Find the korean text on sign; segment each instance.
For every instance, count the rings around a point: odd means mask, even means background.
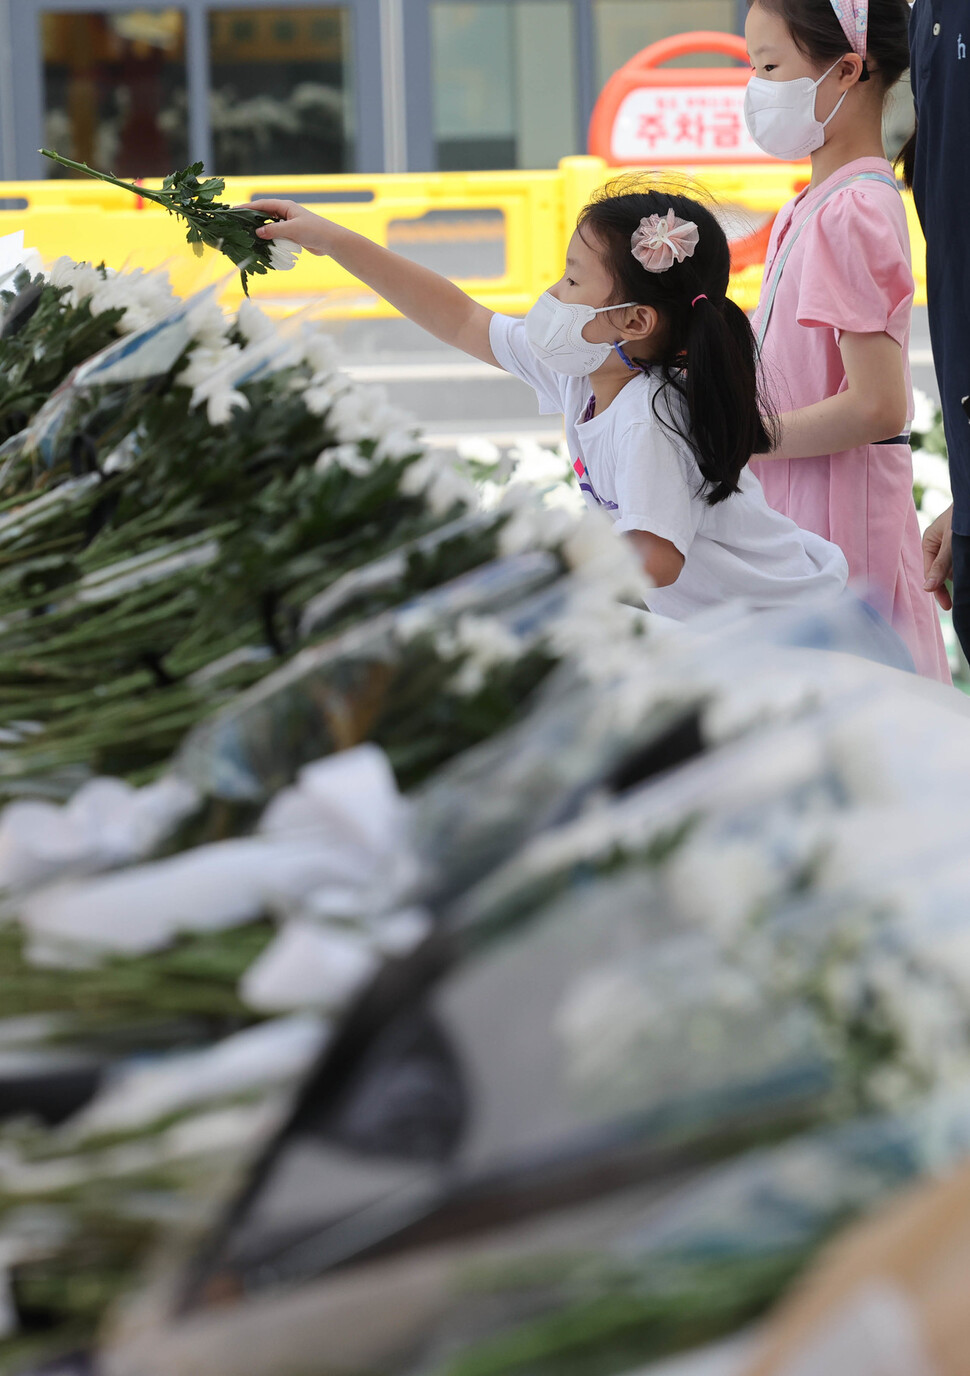
[[[730,160],[735,161],[763,161],[765,156],[749,136],[743,118],[744,87],[649,88],[643,87],[630,93],[622,103],[613,128],[612,153],[616,162],[649,164]]]

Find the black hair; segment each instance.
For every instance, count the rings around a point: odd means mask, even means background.
[[[907,189],[912,190],[914,183],[918,125],[913,131],[898,153],[894,164],[898,175]]]
[[[787,25],[798,49],[820,66],[830,66],[851,50],[840,22],[829,0],[747,0],[749,10],[756,2],[763,9],[782,18]],[[869,0],[867,55],[861,80],[868,80],[871,72],[886,94],[902,77],[911,64],[908,31],[910,10],[908,0]]]
[[[762,398],[756,341],[747,315],[729,298],[730,250],[724,231],[710,210],[686,194],[644,188],[645,178],[635,174],[611,182],[582,210],[577,224],[581,235],[602,253],[613,278],[616,301],[649,305],[658,312],[660,357],[632,360],[644,368],[659,368],[663,382],[652,400],[657,419],[691,445],[707,488],[707,502],[713,506],[739,490],[739,477],[752,455],[770,452],[774,443]],[[648,272],[632,253],[632,237],[645,217],[666,215],[671,207],[678,218],[696,223],[700,236],[694,254],[661,273]],[[686,427],[678,423],[685,407],[669,402],[671,389],[686,402]],[[662,414],[657,405],[662,396],[667,403]]]

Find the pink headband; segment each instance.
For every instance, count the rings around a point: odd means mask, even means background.
[[[865,62],[867,54],[867,44],[869,0],[829,0],[850,46]]]

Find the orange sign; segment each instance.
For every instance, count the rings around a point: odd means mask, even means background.
[[[761,162],[769,160],[748,135],[743,116],[744,93],[751,73],[744,40],[736,35],[702,30],[669,38],[647,47],[618,70],[605,85],[594,110],[589,133],[589,151],[612,165],[666,165],[682,163]],[[702,53],[717,53],[738,59],[744,67],[663,68],[662,64],[683,56]]]

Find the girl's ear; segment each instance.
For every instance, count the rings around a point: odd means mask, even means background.
[[[839,75],[840,85],[851,86],[857,84],[861,79],[864,67],[863,59],[856,53],[849,53],[843,60],[839,69]]]
[[[631,312],[624,329],[625,337],[630,340],[645,340],[656,334],[660,321],[659,313],[654,307],[646,305],[638,305]]]

